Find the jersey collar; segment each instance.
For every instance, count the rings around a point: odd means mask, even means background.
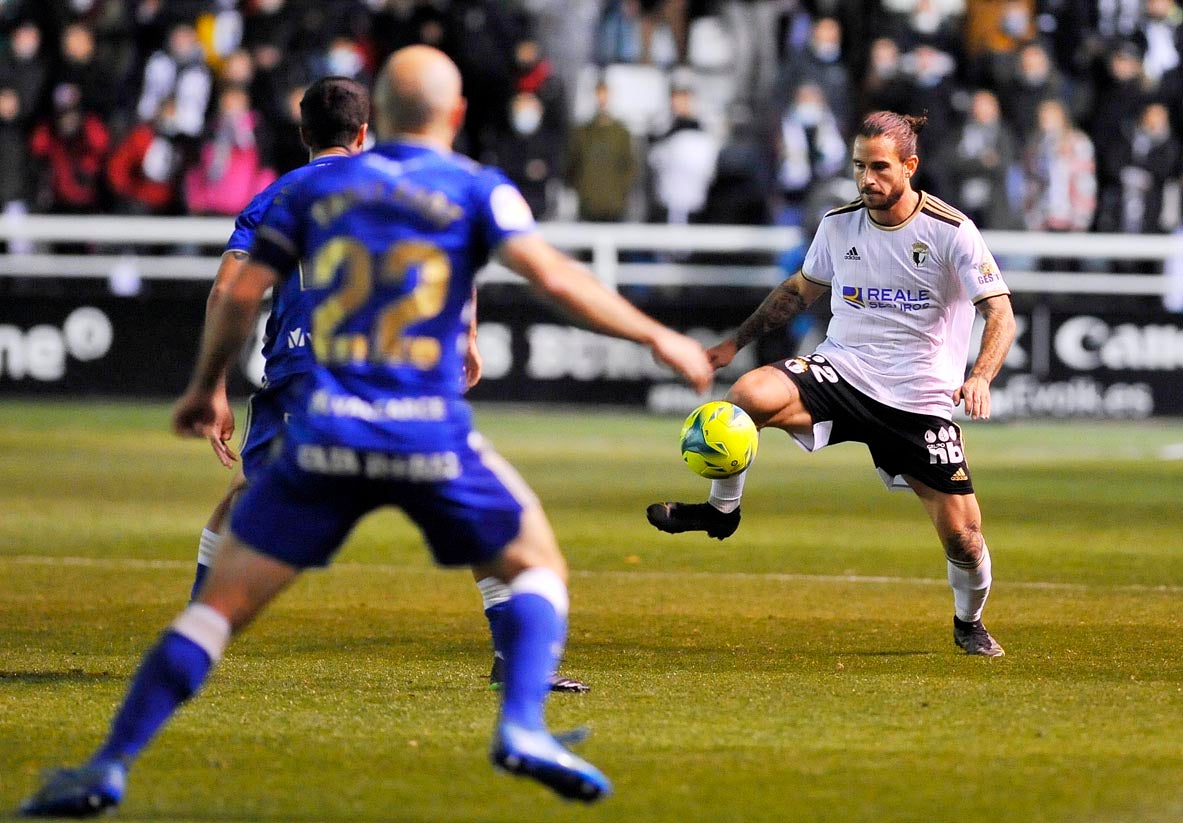
[[[896,231],[902,229],[911,223],[921,212],[927,202],[928,196],[926,192],[921,191],[916,207],[910,215],[905,220],[898,224],[890,226],[880,224],[871,217],[869,208],[867,211],[867,216],[870,223],[873,227],[883,231]]]

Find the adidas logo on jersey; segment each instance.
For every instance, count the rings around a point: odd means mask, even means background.
[[[852,246],[846,253],[844,257],[845,260],[860,261],[862,260],[857,250],[857,248]]]
[[[956,481],[966,481],[969,479],[964,467],[959,467],[955,473],[951,476],[951,480]]]

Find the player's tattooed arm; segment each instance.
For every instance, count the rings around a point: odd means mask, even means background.
[[[808,308],[824,290],[821,286],[811,283],[798,272],[784,281],[769,294],[755,311],[740,327],[734,338],[736,350],[741,349],[769,332],[783,328],[796,317]]]

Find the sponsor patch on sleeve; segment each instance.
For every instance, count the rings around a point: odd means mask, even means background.
[[[507,184],[501,184],[494,188],[490,197],[490,207],[494,218],[499,228],[505,231],[524,231],[534,228],[535,222],[530,207],[516,188]]]

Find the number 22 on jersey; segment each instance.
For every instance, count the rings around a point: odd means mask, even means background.
[[[322,247],[312,262],[310,276],[302,280],[303,288],[322,288],[333,285],[337,272],[342,271],[339,285],[313,312],[311,320],[312,346],[317,361],[328,366],[367,362],[389,365],[408,364],[425,371],[437,365],[441,356],[440,341],[433,337],[403,335],[408,325],[437,316],[445,306],[451,269],[447,255],[437,246],[419,240],[396,243],[380,255],[374,255],[357,239],[336,236]],[[404,283],[409,273],[418,268],[418,280],[410,292],[394,295],[379,308],[368,334],[339,332],[342,325],[367,305],[377,285],[399,286]]]

